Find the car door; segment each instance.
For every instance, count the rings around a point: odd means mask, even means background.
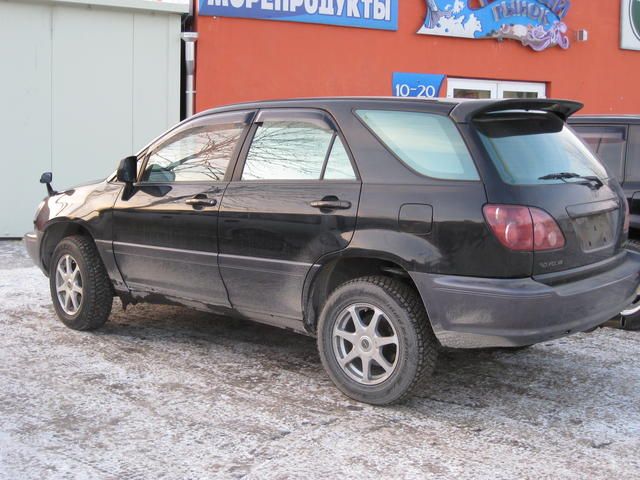
[[[152,293],[214,305],[229,306],[229,300],[218,268],[218,241],[217,228],[219,207],[241,144],[249,128],[253,112],[246,111],[209,115],[189,122],[172,131],[149,148],[143,159],[138,181],[129,192],[126,188],[114,207],[113,221],[114,255],[125,282],[131,290]]]
[[[573,128],[579,135],[591,148],[596,154],[607,170],[609,174],[618,180],[622,184],[624,183],[625,161],[625,156],[627,147],[628,131],[628,126],[623,124],[601,124],[599,125],[572,125]]]
[[[622,186],[629,205],[631,217],[631,227],[637,229],[640,224],[640,160],[636,160],[633,154],[634,144],[640,143],[634,138],[639,132],[633,128],[639,128],[622,123],[579,124],[571,126],[597,155],[606,168],[609,174],[615,177]]]
[[[220,248],[220,270],[234,308],[250,317],[273,323],[295,326],[302,318],[302,294],[305,277],[314,264],[325,254],[345,248],[352,238],[355,228],[361,185],[357,172],[344,140],[332,118],[326,112],[310,109],[268,109],[259,111],[244,147],[232,181],[227,188],[220,210],[219,236]]]

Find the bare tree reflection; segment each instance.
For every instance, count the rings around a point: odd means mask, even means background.
[[[312,124],[304,122],[265,122],[257,131],[253,140],[246,162],[242,179],[319,179],[326,156],[335,133],[328,129],[323,129]]]
[[[150,167],[145,175],[147,181],[202,181],[206,180],[221,181],[224,177],[229,161],[243,131],[243,125],[223,125],[221,126],[210,126],[187,131],[177,137],[172,138],[170,143],[159,148],[151,157],[149,163]]]

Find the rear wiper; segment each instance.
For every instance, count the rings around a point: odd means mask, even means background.
[[[548,174],[540,177],[539,176],[539,180],[562,180],[566,182],[567,180],[572,179],[578,179],[585,180],[585,182],[570,182],[575,183],[589,186],[589,187],[597,189],[601,188],[604,184],[600,178],[596,176],[586,176],[580,175],[576,173],[570,172],[560,172]]]

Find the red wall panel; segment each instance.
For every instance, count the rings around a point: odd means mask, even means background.
[[[585,113],[640,113],[640,52],[619,49],[620,1],[574,0],[566,20],[569,27],[572,44],[568,51],[555,47],[542,52],[535,52],[515,41],[477,40],[417,35],[425,14],[425,0],[402,0],[399,9],[399,30],[395,32],[285,22],[200,16],[196,21],[200,37],[197,47],[197,110],[231,103],[253,100],[309,96],[370,95],[391,95],[391,78],[394,71],[422,73],[440,73],[455,77],[544,82],[548,85],[547,96],[576,99],[586,103]],[[575,42],[575,31],[579,29],[589,30],[588,42]]]

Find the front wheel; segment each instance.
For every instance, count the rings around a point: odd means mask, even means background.
[[[94,243],[86,237],[80,236],[66,237],[57,245],[51,260],[49,272],[50,288],[54,307],[59,318],[67,327],[77,330],[92,330],[101,327],[107,320],[111,311],[113,299],[113,292],[111,283]]]
[[[359,278],[346,283],[331,294],[322,311],[318,327],[318,346],[322,362],[331,379],[342,392],[355,400],[376,405],[385,405],[401,400],[413,392],[431,375],[436,363],[438,343],[433,333],[420,297],[412,288],[395,279],[379,276]]]

